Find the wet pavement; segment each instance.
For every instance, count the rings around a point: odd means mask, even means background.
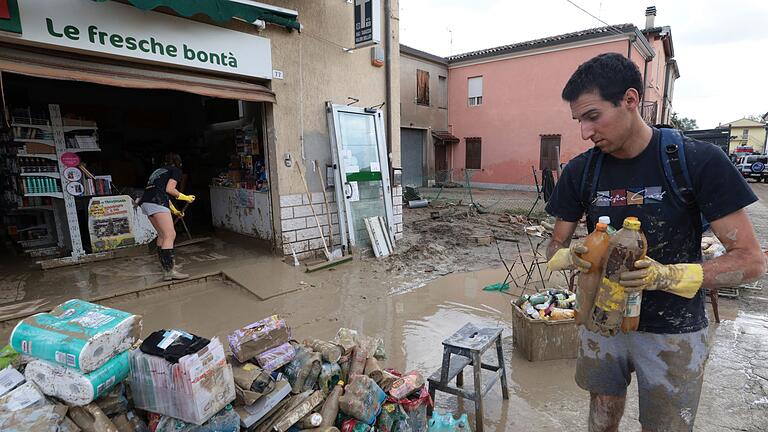
[[[510,388],[510,399],[503,402],[498,385],[485,398],[485,424],[488,431],[535,431],[586,430],[588,395],[574,384],[574,359],[530,363],[512,346],[510,296],[481,290],[485,286],[502,280],[507,272],[499,267],[466,273],[455,273],[440,277],[428,268],[417,277],[411,272],[403,273],[373,259],[359,259],[332,270],[307,274],[233,236],[178,249],[183,271],[198,275],[222,271],[233,275],[237,283],[225,278],[217,278],[103,300],[103,304],[144,315],[144,335],[163,327],[179,327],[204,336],[225,335],[235,328],[277,312],[285,317],[293,328],[295,338],[331,338],[339,327],[349,327],[384,339],[388,357],[381,365],[404,371],[417,370],[428,376],[440,366],[442,351],[441,341],[468,322],[483,326],[502,327],[504,352]],[[739,300],[720,299],[721,325],[712,324],[713,348],[705,374],[705,382],[695,430],[710,432],[727,430],[768,431],[768,290],[744,292]],[[73,297],[92,298],[160,283],[160,272],[154,255],[142,252],[132,257],[64,269],[18,271],[22,264],[3,263],[0,272],[0,314],[37,307],[50,308],[62,300]],[[627,406],[621,430],[639,431],[636,385],[629,388]],[[760,201],[749,208],[762,243],[768,245],[768,209]],[[460,402],[456,397],[438,393],[436,404],[439,410],[474,413],[472,402]],[[756,185],[757,192],[768,194],[768,186]],[[563,284],[557,277],[551,284]]]

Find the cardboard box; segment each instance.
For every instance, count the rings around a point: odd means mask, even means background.
[[[533,319],[525,315],[519,307],[512,303],[513,344],[528,361],[539,361],[561,359],[571,359],[576,358],[579,344],[578,329],[575,319],[554,321]]]

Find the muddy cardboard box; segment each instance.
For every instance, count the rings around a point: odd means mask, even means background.
[[[512,303],[513,344],[528,361],[537,361],[576,358],[578,347],[578,333],[575,319],[571,319],[554,321],[533,319],[525,315],[519,307]]]

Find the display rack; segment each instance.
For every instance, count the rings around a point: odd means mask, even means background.
[[[3,192],[2,199],[6,212],[6,218],[15,218],[18,222],[23,216],[27,221],[34,220],[23,227],[17,225],[14,233],[23,251],[33,257],[60,255],[64,249],[70,249],[72,258],[77,259],[85,254],[82,244],[74,196],[67,189],[67,185],[73,182],[61,175],[68,166],[62,156],[67,153],[99,152],[97,129],[95,122],[62,118],[59,105],[50,104],[47,115],[33,114],[29,109],[22,111],[16,110],[11,117],[11,136],[5,138],[2,153],[6,156],[5,162],[0,168],[6,179],[2,186]],[[73,188],[80,192],[84,188]]]

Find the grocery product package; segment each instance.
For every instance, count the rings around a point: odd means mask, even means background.
[[[295,355],[292,361],[285,367],[285,374],[292,387],[292,393],[296,394],[313,389],[321,372],[322,363],[320,354],[307,347],[301,346],[295,346]]]
[[[284,320],[279,318],[277,315],[274,315],[234,331],[228,338],[229,344],[233,354],[239,362],[245,362],[268,350],[275,348],[288,342],[291,337],[291,331]]]
[[[260,354],[255,357],[256,363],[268,372],[274,371],[286,365],[292,361],[295,355],[295,349],[290,343],[286,342],[286,343],[271,349]]]
[[[40,431],[63,432],[68,430],[66,418],[67,407],[63,405],[56,405],[48,401],[38,387],[34,383],[28,382],[17,387],[0,398],[0,430],[5,432]]]
[[[386,398],[386,395],[372,379],[364,375],[351,376],[351,381],[345,388],[345,392],[339,399],[339,406],[341,411],[352,417],[370,425],[374,423],[380,411],[382,404]]]
[[[270,374],[259,367],[250,362],[240,363],[232,357],[228,357],[227,361],[231,365],[236,389],[236,399],[239,405],[251,405],[263,396],[272,392],[275,386],[275,381]]]
[[[43,360],[34,360],[27,365],[25,371],[25,378],[34,383],[47,395],[56,397],[71,405],[83,406],[91,402],[125,379],[129,373],[129,367],[128,352],[123,352],[110,360],[105,364],[91,373],[83,374],[76,370]]]
[[[161,418],[157,425],[155,432],[240,432],[240,418],[231,405],[227,405],[225,408],[217,413],[202,425],[190,424],[176,418],[165,416]]]
[[[120,352],[126,351],[138,338],[141,330],[141,316],[98,305],[81,300],[73,299],[61,304],[48,313],[40,313],[24,319],[15,326],[10,339],[12,347],[17,351],[30,356],[76,369],[84,373],[89,373],[99,368]]]
[[[235,399],[235,388],[231,366],[226,361],[223,347],[218,338],[214,337],[207,346],[196,353],[181,357],[178,363],[171,363],[163,358],[145,353],[138,349],[129,352],[130,374],[129,380],[135,407],[143,410],[157,413],[176,418],[186,422],[201,425]]]

